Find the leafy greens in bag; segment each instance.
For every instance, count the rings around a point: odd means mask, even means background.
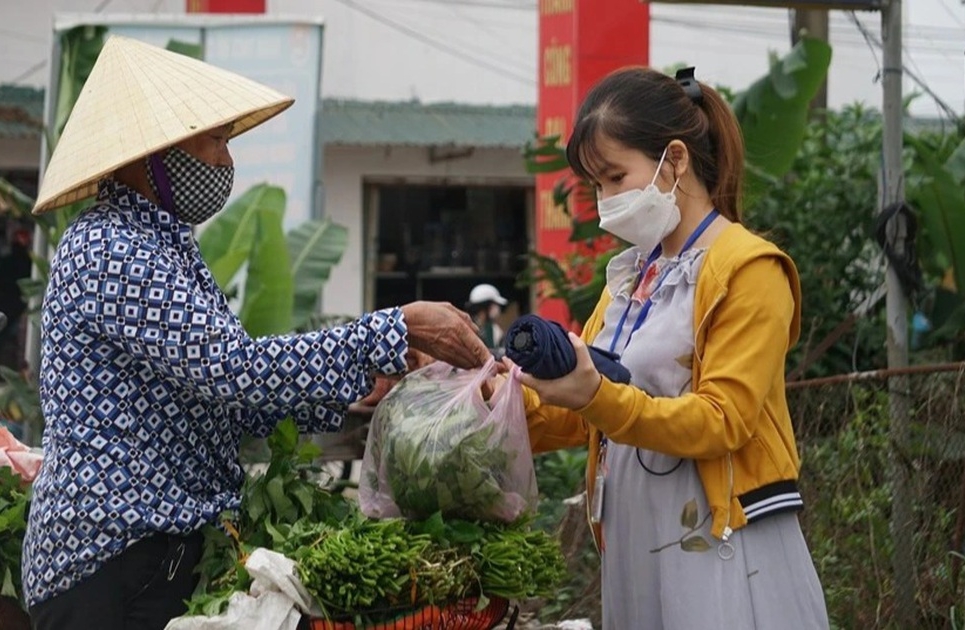
[[[521,386],[515,376],[510,376],[494,397],[491,410],[482,399],[479,387],[495,371],[492,359],[483,369],[474,371],[461,371],[443,363],[435,363],[407,375],[377,406],[367,442],[359,491],[359,504],[365,514],[378,518],[398,516],[422,520],[439,511],[446,517],[511,522],[535,509],[538,495],[522,400]]]

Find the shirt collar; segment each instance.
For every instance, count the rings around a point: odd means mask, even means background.
[[[612,296],[620,295],[627,297],[635,285],[638,274],[646,261],[646,257],[638,247],[633,246],[614,256],[609,262],[606,269],[606,282]]]
[[[155,204],[134,189],[111,178],[105,178],[99,182],[97,199],[99,203],[105,204],[127,213],[131,220],[158,233],[163,239],[178,247],[192,247],[195,241],[191,226],[180,220],[177,216]]]
[[[640,273],[644,269],[648,257],[637,246],[633,246],[614,256],[609,262],[606,269],[606,283],[611,295],[615,297],[620,296],[627,298],[636,287]],[[672,258],[660,256],[653,262],[659,272],[668,261],[695,261],[707,248],[697,248],[688,250]]]

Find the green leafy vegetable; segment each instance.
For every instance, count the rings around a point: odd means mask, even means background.
[[[299,578],[328,619],[352,619],[357,624],[384,621],[412,609],[427,605],[442,605],[472,596],[483,598],[490,594],[514,599],[552,593],[561,582],[566,570],[558,540],[540,530],[532,530],[527,519],[508,524],[446,518],[438,509],[423,520],[368,518],[342,496],[330,494],[310,478],[311,462],[317,453],[310,444],[300,443],[294,422],[285,421],[268,440],[273,455],[264,474],[252,478],[244,485],[240,510],[223,523],[230,536],[214,526],[206,530],[204,551],[199,569],[202,579],[189,605],[189,614],[215,615],[223,611],[233,591],[248,591],[251,581],[242,564],[254,547],[265,547],[295,560]]]
[[[360,489],[363,511],[372,516],[395,513],[389,510],[379,515],[380,510],[393,504],[407,518],[424,519],[439,511],[448,518],[495,520],[511,522],[523,514],[529,506],[525,498],[515,491],[513,473],[518,458],[532,456],[509,440],[503,427],[482,417],[473,402],[453,397],[454,391],[466,385],[457,379],[446,383],[451,374],[440,373],[436,366],[406,375],[380,403],[376,410],[363,467],[364,475]]]
[[[21,601],[21,556],[29,506],[29,488],[24,484],[23,479],[10,468],[5,466],[0,466],[0,595],[10,597]]]

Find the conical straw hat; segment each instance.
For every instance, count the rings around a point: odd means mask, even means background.
[[[33,213],[39,214],[96,194],[97,181],[121,167],[202,132],[233,122],[232,137],[262,123],[289,107],[293,99],[251,80],[189,57],[117,35],[110,37],[104,45],[73,109],[46,169]]]

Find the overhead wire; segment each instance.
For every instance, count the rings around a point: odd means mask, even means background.
[[[954,120],[961,120],[961,116],[949,105],[930,87],[926,81],[919,76],[917,72],[913,71],[906,62],[902,61],[902,69],[904,73],[908,75],[917,86],[935,101],[936,105],[950,118]],[[879,49],[883,49],[883,43],[872,34],[853,12],[849,12],[852,17],[852,21],[856,28],[859,30],[869,43],[869,48],[872,44]],[[879,65],[879,74],[882,71]]]
[[[514,73],[504,68],[465,52],[455,47],[428,37],[419,31],[404,24],[388,18],[353,0],[334,0],[339,3],[363,14],[378,22],[427,45],[452,55],[478,67],[484,68],[499,75],[529,86],[536,85],[535,77],[528,77]]]
[[[960,17],[946,4],[946,0],[940,0],[939,2],[942,7],[947,14],[956,22],[965,29],[965,21]]]
[[[478,24],[479,29],[486,32],[501,45],[486,47],[483,42],[478,42],[476,46],[470,41],[464,41],[460,42],[461,49],[468,54],[472,54],[480,58],[487,58],[492,62],[497,62],[508,67],[514,67],[535,77],[536,68],[534,64],[535,56],[532,51],[519,51],[514,55],[510,54],[514,44],[505,40],[497,33],[487,26],[484,21],[473,19],[474,23]],[[440,14],[439,10],[421,13],[423,17],[420,21],[421,32],[428,37],[438,36],[443,39],[446,33],[439,33],[436,28],[441,23],[441,28],[446,29],[446,23],[451,22],[456,12],[461,10],[457,7],[448,7],[449,11]],[[391,5],[393,11],[403,10],[394,1]],[[403,20],[396,14],[396,21],[404,25]],[[537,24],[533,23],[530,28],[535,29]],[[446,9],[440,5],[437,9]],[[385,14],[387,18],[392,16]]]
[[[651,14],[651,22],[700,30],[727,32],[767,39],[786,37],[787,24],[784,18],[766,9],[756,9],[754,14],[742,14],[738,16],[739,22],[728,22],[727,16],[734,16],[733,11],[728,9],[726,13],[720,13],[723,9],[710,8],[710,21],[694,20],[692,16],[681,18]],[[480,51],[467,52],[456,47],[428,36],[420,31],[397,20],[389,18],[354,0],[333,0],[429,46],[452,55],[467,62],[523,84],[534,85],[536,80],[531,76],[524,76],[483,58]],[[951,27],[911,26],[906,29],[912,35],[905,40],[921,40],[921,47],[909,41],[906,50],[913,47],[916,54],[936,54],[949,58],[947,49],[938,46],[941,39],[958,44],[962,41],[961,29]],[[537,9],[536,3],[509,3],[490,0],[397,0],[392,4],[409,3],[433,4],[439,6],[513,10],[531,12]],[[846,46],[871,46],[862,32],[863,41],[837,35],[833,39],[834,43]],[[47,65],[43,59],[10,81],[16,83]],[[100,12],[110,4],[113,0],[101,0],[94,12]],[[850,12],[850,21],[860,23],[854,12]],[[943,7],[954,17],[954,13],[943,3]],[[155,11],[162,0],[156,0],[154,5]],[[513,59],[510,63],[519,64],[519,59]]]
[[[479,20],[475,22],[481,30],[488,34],[492,39],[503,47],[502,50],[507,50],[515,47],[515,43],[508,41],[502,34],[490,27],[486,21]],[[535,75],[536,71],[536,67],[532,64],[535,60],[534,50],[530,52],[521,58],[527,60],[523,62],[520,61],[521,57],[519,53],[513,58],[509,60],[512,63],[519,65],[530,74]],[[457,18],[464,19],[467,17],[458,5],[453,5],[448,8]],[[493,51],[486,51],[491,53]]]
[[[47,64],[47,59],[43,58],[13,78],[5,82],[12,84],[16,84],[44,68]],[[101,2],[97,5],[93,11],[95,13],[100,13],[114,0],[101,0]]]

